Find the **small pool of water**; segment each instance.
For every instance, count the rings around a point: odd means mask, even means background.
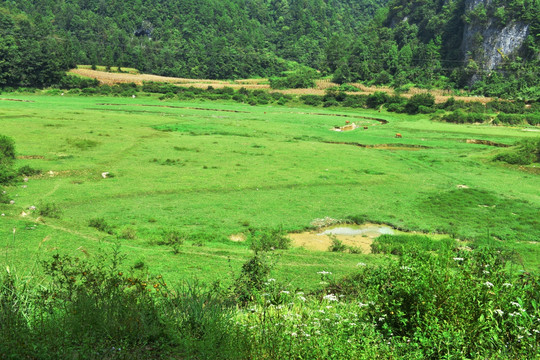
[[[387,226],[375,226],[371,226],[361,227],[337,227],[325,230],[325,231],[317,235],[333,235],[352,236],[370,234],[377,233],[381,235],[386,234],[391,235],[395,234],[394,230]]]

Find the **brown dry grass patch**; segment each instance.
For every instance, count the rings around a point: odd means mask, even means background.
[[[146,74],[120,73],[113,73],[83,68],[69,70],[71,73],[86,77],[97,79],[101,84],[112,85],[122,83],[134,83],[141,85],[145,81],[170,83],[181,86],[191,86],[197,88],[205,89],[211,86],[216,89],[225,87],[229,87],[237,90],[243,87],[249,90],[264,90],[273,91],[285,94],[296,95],[313,95],[324,96],[327,89],[340,86],[327,79],[316,80],[316,88],[302,89],[297,89],[275,90],[271,89],[267,78],[253,79],[241,79],[233,81],[202,79],[194,79],[170,77]],[[436,103],[442,103],[448,100],[452,96],[449,91],[437,89],[432,90],[428,90],[416,88],[412,88],[408,92],[400,95],[404,97],[409,98],[416,94],[425,93],[430,93],[434,95]],[[387,87],[366,86],[359,83],[350,84],[358,88],[359,92],[346,92],[350,95],[368,95],[377,92],[385,92],[389,94],[394,94],[394,89]],[[485,104],[493,100],[493,98],[482,97],[453,96],[455,100],[462,100],[466,102],[476,101]]]

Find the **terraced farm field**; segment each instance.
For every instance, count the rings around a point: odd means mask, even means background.
[[[19,167],[26,165],[44,172],[5,190],[14,204],[1,204],[0,240],[1,260],[25,273],[39,259],[59,251],[76,255],[95,254],[99,249],[119,242],[130,266],[148,266],[153,273],[162,273],[171,283],[194,277],[207,281],[227,280],[251,254],[248,243],[257,230],[280,230],[284,232],[323,231],[318,219],[330,218],[328,224],[348,222],[384,224],[395,231],[424,233],[434,237],[453,237],[465,242],[486,237],[508,244],[521,254],[523,266],[527,271],[538,271],[540,228],[540,182],[537,168],[510,166],[490,161],[501,148],[492,144],[512,145],[520,139],[540,136],[533,128],[436,123],[423,115],[409,116],[366,110],[331,110],[297,106],[251,106],[229,102],[160,101],[151,96],[134,98],[4,95],[0,103],[1,132],[15,139]],[[324,251],[296,243],[298,247],[280,251],[274,276],[301,288],[315,288],[320,280],[319,270],[329,270],[337,276],[348,274],[359,262],[376,263],[383,257],[370,254],[368,242],[363,254]],[[357,124],[352,131],[332,131],[347,124]],[[359,244],[370,240],[367,234],[358,240]]]

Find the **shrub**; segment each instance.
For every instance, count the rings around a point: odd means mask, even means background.
[[[43,216],[51,218],[55,218],[59,219],[62,215],[63,212],[59,205],[53,202],[49,202],[51,203],[43,203],[38,207],[40,216]]]
[[[333,99],[328,99],[330,100],[326,100],[323,104],[323,107],[331,107],[336,106],[334,107],[340,106],[340,104],[337,100]]]
[[[305,105],[316,106],[320,105],[321,104],[323,100],[321,96],[313,95],[302,95],[300,98],[300,99]]]
[[[90,227],[96,228],[98,230],[112,235],[113,233],[113,227],[109,224],[108,224],[104,218],[94,218],[89,220],[88,225]]]
[[[329,246],[328,251],[333,252],[344,252],[346,249],[347,251],[347,246],[342,243],[339,239],[333,236],[331,236],[332,242],[333,243]]]
[[[374,109],[379,108],[379,107],[387,102],[389,97],[385,92],[376,92],[372,94],[370,94],[367,98],[366,103],[366,107]]]
[[[118,235],[119,238],[121,239],[132,240],[136,239],[137,235],[136,231],[134,228],[130,227],[126,227],[122,229]]]
[[[269,79],[271,89],[301,88],[311,88],[315,86],[315,81],[318,77],[318,74],[316,70],[308,68],[304,68],[288,74],[284,77],[273,77]]]
[[[536,139],[526,139],[519,142],[512,148],[508,149],[494,157],[494,161],[502,161],[510,164],[521,165],[528,165],[532,163],[540,163],[540,138]]]
[[[435,103],[435,99],[433,95],[429,93],[423,93],[414,95],[409,99],[405,105],[405,113],[412,115],[420,113],[429,113],[433,107]]]
[[[348,95],[344,102],[343,101],[343,106],[347,107],[356,108],[364,107],[366,104],[367,95]]]
[[[274,264],[266,253],[262,252],[257,253],[242,265],[241,273],[236,279],[231,289],[235,301],[244,305],[255,298],[256,294],[262,289],[267,281]]]
[[[181,233],[177,230],[164,230],[162,236],[161,241],[158,242],[159,245],[181,245],[184,243],[186,236]]]
[[[15,146],[14,141],[10,138],[4,135],[0,135],[0,184],[7,184],[13,181],[16,176],[16,174],[12,167],[15,160]]]
[[[33,168],[32,167],[28,165],[24,165],[18,169],[18,174],[22,176],[29,176],[40,175],[42,172],[42,170]]]
[[[279,249],[289,249],[291,241],[285,234],[282,230],[259,230],[249,234],[248,241],[250,244],[250,248],[256,252],[263,251],[269,251]]]

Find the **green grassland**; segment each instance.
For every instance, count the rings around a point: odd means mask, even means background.
[[[472,138],[510,145],[523,138],[538,137],[538,133],[515,127],[450,124],[430,121],[426,115],[411,116],[359,109],[317,109],[304,106],[251,106],[229,102],[179,101],[160,101],[150,96],[133,98],[25,95],[1,96],[30,102],[0,101],[0,133],[14,138],[17,148],[17,167],[27,165],[44,171],[41,175],[30,176],[28,181],[6,189],[16,204],[0,204],[0,212],[6,214],[0,220],[0,260],[27,273],[35,261],[57,251],[81,255],[84,251],[91,254],[118,241],[130,264],[148,265],[153,273],[160,273],[171,282],[194,277],[207,281],[227,280],[251,254],[247,244],[229,241],[228,236],[256,229],[282,229],[286,231],[300,231],[309,227],[314,219],[326,217],[344,219],[360,215],[373,222],[385,223],[404,230],[447,234],[458,239],[470,241],[491,237],[519,251],[528,271],[538,271],[540,228],[540,182],[535,165],[519,168],[490,161],[500,148],[466,142]],[[301,288],[314,288],[321,279],[316,271],[327,270],[338,276],[347,274],[360,262],[382,262],[381,256],[288,249],[277,253],[276,277]],[[184,234],[187,240],[174,251],[170,245],[159,245],[165,234],[173,229]],[[39,210],[52,202],[62,210],[58,217],[39,217]],[[113,228],[112,235],[89,226],[89,220],[101,218]],[[344,126],[346,120],[358,122],[362,127],[350,132],[330,131],[335,126]],[[384,119],[387,125],[368,118]],[[109,172],[111,176],[103,179],[102,172]],[[30,215],[21,218],[23,210]]]

